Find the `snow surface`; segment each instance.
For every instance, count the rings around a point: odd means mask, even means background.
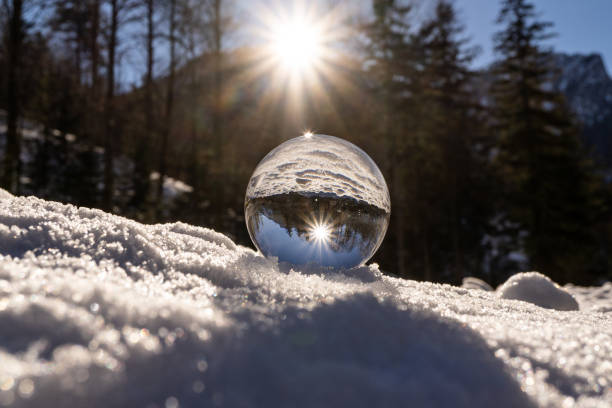
[[[248,186],[246,194],[248,198],[255,198],[288,193],[313,193],[341,197],[347,197],[368,203],[389,213],[391,207],[389,194],[384,177],[375,163],[365,152],[350,142],[336,137],[324,135],[307,134],[288,140],[271,151],[263,158],[254,171]]]
[[[337,274],[311,267],[292,268],[268,259],[214,231],[182,224],[144,225],[97,210],[2,194],[0,200],[0,404],[18,407],[198,406],[255,407],[391,407],[395,406],[512,407],[612,407],[612,314],[597,304],[609,304],[611,287],[590,288],[566,287],[580,301],[580,311],[559,311],[516,300],[500,299],[496,292],[403,280],[383,275],[375,264]]]
[[[590,311],[607,313],[612,311],[612,282],[606,282],[601,287],[591,288],[578,287],[573,285],[567,285],[566,287],[574,296],[578,300],[579,304],[588,305]]]

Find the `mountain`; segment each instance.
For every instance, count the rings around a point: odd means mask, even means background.
[[[554,84],[555,88],[564,94],[570,106],[582,123],[584,139],[587,147],[591,149],[593,156],[602,164],[607,167],[612,167],[612,80],[605,67],[602,57],[598,54],[569,54],[559,53],[554,56],[555,64],[560,69],[560,74]]]

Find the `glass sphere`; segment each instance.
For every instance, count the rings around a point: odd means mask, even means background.
[[[276,257],[281,261],[296,264],[312,264],[336,268],[350,268],[361,265],[371,258],[382,242],[389,223],[390,211],[390,197],[384,178],[374,161],[362,150],[348,141],[331,136],[308,134],[286,141],[268,153],[255,169],[248,184],[245,200],[245,218],[250,236],[256,247],[267,257]]]

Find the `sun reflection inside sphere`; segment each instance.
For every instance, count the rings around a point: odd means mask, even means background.
[[[327,241],[329,238],[330,233],[329,228],[328,226],[324,224],[319,224],[321,225],[317,225],[312,229],[311,234],[311,236],[317,241]]]

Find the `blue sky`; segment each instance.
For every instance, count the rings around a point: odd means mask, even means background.
[[[612,0],[536,0],[532,1],[544,20],[554,23],[553,31],[557,33],[557,37],[549,41],[557,51],[588,54],[594,52],[601,53],[609,73],[612,66]],[[482,46],[482,53],[474,64],[479,67],[489,63],[493,60],[492,39],[493,33],[498,30],[494,23],[501,3],[497,0],[454,0],[466,27],[466,32],[474,45]]]
[[[588,54],[595,52],[602,55],[608,71],[612,75],[612,0],[531,0],[535,5],[543,20],[554,23],[553,31],[558,35],[548,42],[559,52]],[[502,0],[454,0],[460,18],[466,28],[465,34],[471,39],[471,45],[479,45],[482,51],[474,62],[474,68],[480,68],[492,62],[494,58],[492,36],[500,28],[494,23]],[[256,18],[262,4],[274,7],[286,7],[294,2],[318,1],[320,5],[329,4],[330,0],[234,0],[228,3],[236,6],[234,17],[243,24],[251,18]],[[141,48],[141,52],[131,56],[128,62],[130,66],[121,73],[122,83],[139,82],[144,61],[144,52]],[[367,15],[373,0],[340,0],[342,4],[357,8],[361,14]],[[433,0],[416,0],[426,9],[431,5],[435,4]],[[166,63],[163,54],[159,58],[159,67],[162,71]]]
[[[550,45],[554,46],[556,51],[587,54],[595,52],[600,53],[603,57],[609,72],[612,67],[612,0],[531,0],[543,20],[554,23],[553,31],[558,36],[550,41]],[[483,50],[475,62],[475,67],[481,67],[493,61],[494,57],[492,41],[492,36],[499,28],[495,22],[502,0],[454,0],[459,15],[466,28],[466,33],[472,41],[472,45],[479,45]],[[263,3],[273,8],[286,7],[295,3],[315,1],[324,8],[326,4],[330,5],[330,0],[234,0],[239,9],[258,15],[258,9]],[[371,8],[372,0],[339,0],[342,4],[359,9],[366,17]],[[435,4],[434,0],[412,0],[419,4],[422,12]]]

